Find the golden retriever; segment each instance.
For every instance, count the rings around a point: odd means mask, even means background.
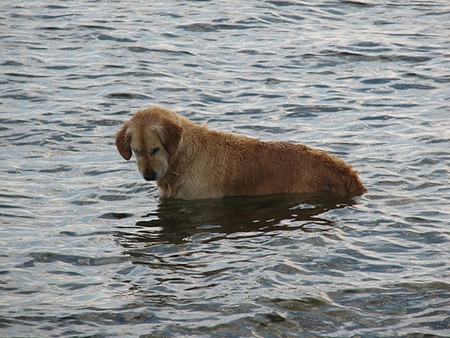
[[[204,125],[200,126],[171,110],[162,107],[154,106],[139,111],[123,125],[116,135],[116,144],[119,154],[128,161],[134,153],[139,171],[146,181],[156,180],[162,197],[170,197],[182,199],[196,199],[217,198],[227,196],[241,196],[312,192],[320,191],[334,193],[344,193],[359,195],[367,191],[355,171],[343,161],[323,151],[316,150],[306,146],[283,142],[265,142],[245,136],[209,129]]]

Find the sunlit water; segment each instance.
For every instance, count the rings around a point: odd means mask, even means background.
[[[0,336],[5,337],[390,337],[450,337],[450,58],[450,4],[446,1],[126,1],[29,1],[3,1],[0,5],[0,100],[1,118]],[[197,201],[159,200],[154,183],[147,183],[137,174],[134,162],[124,162],[114,147],[114,133],[133,112],[152,104],[161,104],[212,128],[246,134],[260,139],[290,141],[329,151],[356,167],[369,192],[361,197],[348,199],[319,195],[276,196]]]

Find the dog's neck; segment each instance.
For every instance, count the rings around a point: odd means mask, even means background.
[[[190,174],[190,168],[198,156],[199,148],[197,147],[190,147],[186,146],[194,143],[196,138],[192,138],[190,134],[184,134],[180,143],[180,145],[176,152],[168,159],[169,167],[166,173],[157,183],[159,189],[162,197],[176,197],[183,180],[181,176],[185,177]],[[205,126],[201,126],[195,125],[198,132],[204,132]],[[192,122],[188,120],[192,129]]]

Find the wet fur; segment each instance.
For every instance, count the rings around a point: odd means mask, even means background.
[[[280,193],[294,193],[324,191],[334,193],[346,193],[359,195],[367,191],[354,170],[342,160],[327,153],[304,146],[285,142],[263,142],[246,136],[208,129],[205,125],[200,126],[168,109],[160,107],[150,107],[136,113],[130,120],[125,123],[116,135],[116,146],[123,159],[129,160],[134,152],[139,172],[147,180],[156,180],[162,196],[184,199],[201,199],[228,196],[264,195]]]

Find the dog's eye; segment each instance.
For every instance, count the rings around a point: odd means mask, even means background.
[[[161,149],[158,147],[154,147],[156,148],[152,148],[151,151],[152,155],[154,155]]]

